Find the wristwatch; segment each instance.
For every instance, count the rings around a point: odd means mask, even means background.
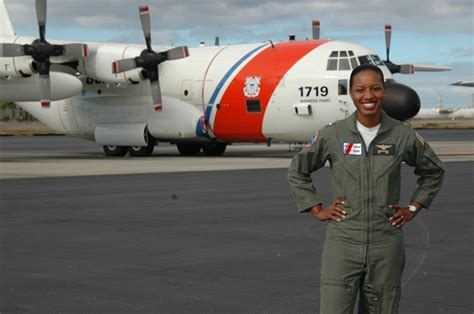
[[[407,207],[412,214],[416,214],[417,213],[417,209],[416,206],[410,204],[410,205],[407,206]]]

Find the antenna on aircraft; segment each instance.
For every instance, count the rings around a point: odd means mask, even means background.
[[[219,46],[220,45],[220,41],[218,36],[216,36],[215,39],[215,46]]]
[[[115,74],[131,70],[139,67],[143,68],[142,74],[150,81],[151,92],[154,108],[157,112],[162,110],[162,101],[158,67],[162,62],[181,59],[189,56],[188,46],[177,47],[166,51],[157,53],[152,50],[151,41],[151,31],[149,10],[148,6],[140,6],[139,11],[142,27],[147,48],[141,52],[140,56],[133,58],[124,59],[115,61],[112,64],[112,72]]]
[[[50,108],[51,95],[50,76],[51,57],[64,56],[81,58],[88,56],[88,47],[84,44],[78,44],[52,45],[46,41],[46,26],[47,4],[47,0],[35,0],[36,8],[37,20],[39,31],[39,39],[37,39],[30,45],[28,44],[24,45],[8,43],[0,44],[0,57],[6,57],[31,56],[35,61],[35,67],[39,74],[39,83],[40,101],[43,108]]]
[[[312,23],[312,27],[313,39],[315,40],[319,40],[320,38],[320,21],[318,20],[313,20]]]

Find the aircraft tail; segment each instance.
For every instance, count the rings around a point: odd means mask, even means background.
[[[6,5],[5,0],[0,0],[0,35],[15,35],[15,32],[12,24],[10,18]]]

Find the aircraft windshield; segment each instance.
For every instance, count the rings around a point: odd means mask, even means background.
[[[332,51],[328,59],[327,68],[328,71],[349,71],[354,68],[358,66],[356,58],[353,51],[349,50],[350,51],[341,50],[343,51]]]
[[[384,64],[382,60],[376,55],[371,55],[372,58],[376,65],[381,66],[385,65]]]
[[[367,56],[359,56],[358,58],[361,65],[364,64],[374,64],[374,63],[370,57],[371,56],[365,55]]]

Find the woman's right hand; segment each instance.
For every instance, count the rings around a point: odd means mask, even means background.
[[[314,206],[310,209],[310,213],[311,213],[313,217],[321,221],[334,220],[332,221],[339,222],[346,218],[346,211],[339,207],[337,206],[340,205],[344,205],[345,203],[344,201],[340,200],[336,200],[329,206],[325,208],[322,207],[322,203]]]

